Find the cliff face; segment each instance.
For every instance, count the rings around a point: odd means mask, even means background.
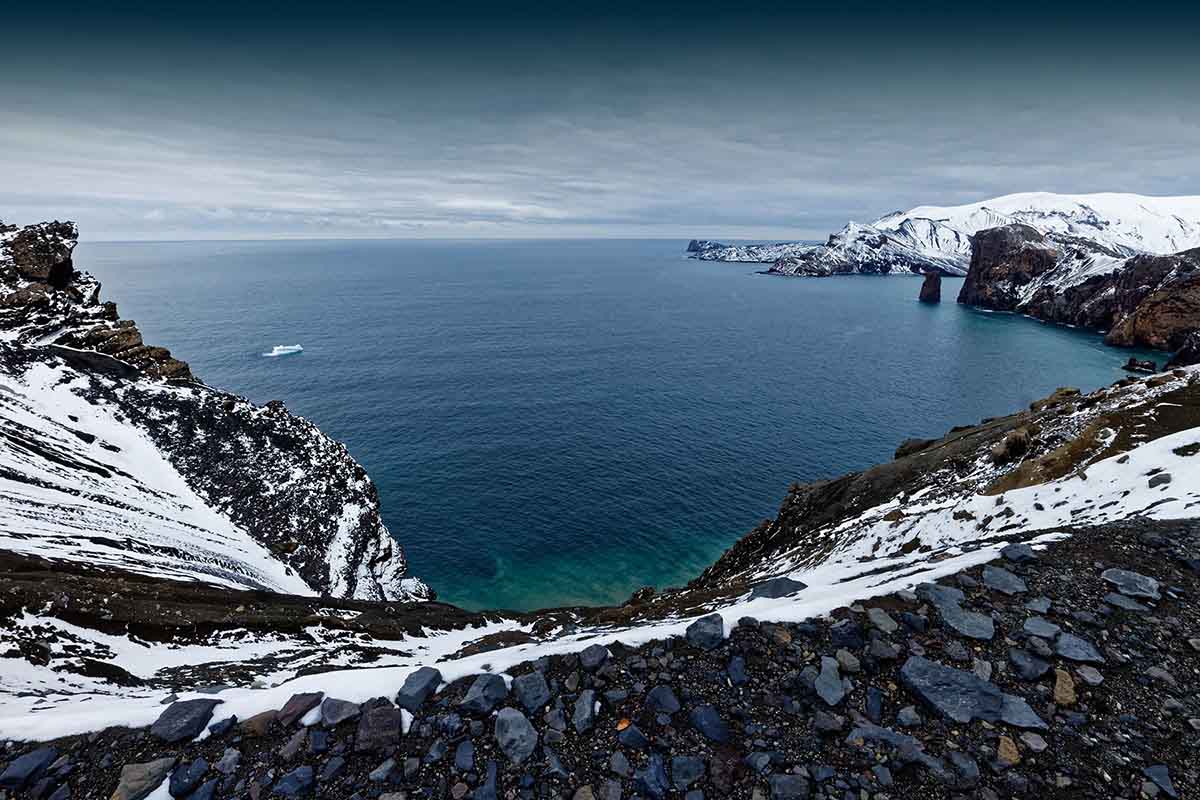
[[[1129,255],[1092,241],[1042,232],[1025,224],[1013,224],[978,232],[973,238],[971,265],[957,302],[989,309],[1023,313],[1045,321],[1107,331],[1106,343],[1116,346],[1137,346],[1168,350],[1179,349],[1188,333],[1200,328],[1200,248],[1169,255]]]
[[[379,600],[428,599],[432,593],[418,580],[408,577],[404,553],[381,522],[377,489],[344,447],[275,401],[264,408],[196,381],[188,366],[164,348],[146,345],[133,321],[120,320],[114,303],[101,302],[99,282],[74,268],[75,225],[55,222],[0,232],[0,403],[0,550],[123,569],[140,574],[232,587]]]

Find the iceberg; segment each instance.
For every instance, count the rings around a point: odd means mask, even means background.
[[[261,354],[265,357],[276,357],[303,352],[303,347],[298,344],[293,345],[277,345],[269,352]]]

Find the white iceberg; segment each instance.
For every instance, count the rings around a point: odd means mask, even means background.
[[[269,352],[261,354],[265,357],[275,357],[299,353],[303,351],[303,347],[298,344],[293,345],[277,345]]]

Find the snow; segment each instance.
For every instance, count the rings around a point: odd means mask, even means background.
[[[1200,428],[1192,428],[1141,445],[1126,453],[1090,465],[1086,477],[1073,475],[1041,485],[1007,492],[998,502],[1013,509],[1012,524],[1000,536],[955,519],[955,512],[968,511],[977,516],[997,510],[998,497],[971,492],[945,499],[932,489],[888,501],[839,526],[863,530],[817,565],[786,554],[760,566],[763,578],[783,575],[806,583],[809,588],[788,598],[750,600],[748,594],[703,611],[720,613],[727,630],[743,615],[778,622],[802,621],[864,599],[912,587],[995,559],[1010,538],[1028,538],[1039,547],[1069,535],[1055,528],[1104,522],[1139,515],[1162,520],[1193,516],[1200,501],[1200,472],[1182,447],[1200,443]],[[581,626],[564,635],[468,656],[458,656],[465,645],[501,631],[534,631],[533,623],[506,619],[477,628],[454,631],[428,630],[401,642],[383,643],[398,649],[391,666],[338,670],[288,679],[266,689],[237,688],[221,691],[217,719],[234,713],[240,718],[283,706],[293,693],[313,691],[355,702],[394,694],[407,675],[421,665],[436,665],[447,682],[485,672],[504,673],[517,664],[546,655],[575,652],[592,643],[637,645],[683,633],[699,614],[621,626]],[[161,695],[113,687],[87,695],[51,696],[9,695],[0,705],[0,730],[20,730],[23,738],[41,740],[115,724],[147,726],[162,712]],[[877,543],[917,537],[931,547],[930,551],[872,557]],[[1165,487],[1148,487],[1148,475],[1159,468],[1174,477]],[[900,530],[880,517],[893,508],[903,508],[905,515]],[[204,695],[183,693],[181,699]]]
[[[310,596],[313,589],[243,530],[197,495],[163,453],[139,429],[120,418],[116,410],[98,400],[94,405],[74,390],[83,388],[86,380],[67,368],[41,363],[1,387],[0,419],[7,434],[0,450],[0,549],[54,560],[79,561],[151,575],[241,589],[263,589]]]

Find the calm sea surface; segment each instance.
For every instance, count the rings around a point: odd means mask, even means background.
[[[86,243],[77,250],[77,264],[99,276],[124,316],[138,320],[148,342],[169,347],[209,383],[262,402],[276,398],[345,443],[377,483],[387,524],[407,551],[412,571],[432,585],[442,599],[470,607],[520,608],[620,601],[641,586],[686,583],[763,517],[772,516],[789,483],[831,476],[889,459],[899,441],[1016,409],[1064,384],[1091,389],[1118,379],[1127,352],[1103,347],[1099,337],[1011,316],[976,312],[953,303],[961,281],[945,280],[941,306],[920,306],[916,277],[791,279],[755,275],[759,266],[686,261],[681,241],[399,241]],[[263,358],[274,345],[303,344],[300,355]]]

